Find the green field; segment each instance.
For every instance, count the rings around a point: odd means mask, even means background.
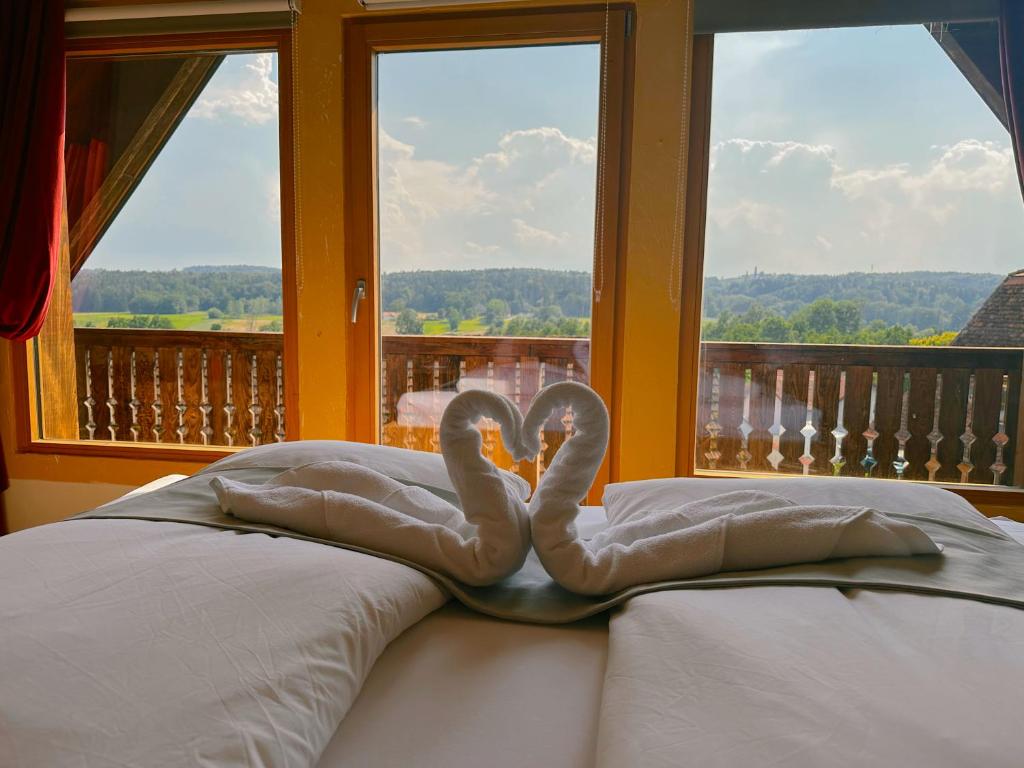
[[[281,315],[257,315],[241,317],[224,317],[216,319],[209,319],[207,312],[194,312],[182,314],[169,314],[155,315],[155,317],[167,319],[174,330],[205,331],[218,330],[226,332],[254,332],[274,322],[281,323],[283,319]],[[126,312],[118,313],[87,312],[74,314],[74,327],[86,327],[107,328],[111,318],[130,318],[135,314]],[[214,329],[213,325],[220,325],[220,328]]]
[[[418,313],[423,323],[423,335],[444,335],[453,333],[447,321],[438,319],[432,314]],[[485,335],[487,327],[481,316],[464,320],[460,323],[458,329],[455,333],[459,335]],[[382,321],[382,335],[396,335],[395,326],[395,313],[385,312]]]

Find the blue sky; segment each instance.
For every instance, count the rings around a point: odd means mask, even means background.
[[[721,35],[716,39],[706,272],[722,276],[752,270],[804,272],[930,269],[1007,272],[1024,266],[1024,213],[1005,130],[921,26]],[[594,189],[600,57],[596,45],[518,49],[390,54],[379,57],[378,79],[381,258],[384,270],[504,266],[589,269],[592,261]],[[199,263],[280,264],[277,175],[276,67],[271,54],[230,55],[90,259],[90,266],[170,268]]]

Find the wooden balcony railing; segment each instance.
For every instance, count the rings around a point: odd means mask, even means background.
[[[135,330],[76,328],[75,345],[80,439],[232,446],[252,446],[285,439],[283,359],[283,337],[279,334]]]
[[[1013,485],[1024,350],[714,343],[702,344],[698,413],[698,469],[789,474],[863,476]],[[255,445],[284,439],[285,420],[281,335],[80,328],[75,331],[81,438],[209,445]],[[382,438],[386,444],[435,451],[439,448],[438,426],[444,407],[456,392],[474,386],[504,393],[525,410],[541,386],[568,379],[589,383],[589,340],[581,339],[431,336],[391,336],[383,338],[381,410]],[[484,427],[484,448],[491,458],[535,481],[572,430],[572,413],[554,414],[544,429],[544,453],[528,466],[513,466],[495,429]]]
[[[820,475],[867,476],[948,482],[1012,485],[1018,428],[1023,350],[940,347],[709,343],[702,350],[698,422],[698,467],[710,469]]]

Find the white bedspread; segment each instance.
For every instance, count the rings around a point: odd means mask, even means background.
[[[351,704],[378,655],[394,637],[445,602],[446,596],[420,572],[385,560],[307,542],[179,524],[125,520],[75,520],[28,530],[3,538],[0,553],[0,766],[65,766],[313,766]]]
[[[611,619],[608,666],[599,732],[598,765],[617,768],[775,766],[819,768],[830,766],[928,766],[932,768],[1020,766],[1019,718],[1024,689],[1024,611],[967,600],[905,593],[794,587],[761,587],[702,591],[668,591],[636,597]]]

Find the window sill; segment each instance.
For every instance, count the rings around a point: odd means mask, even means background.
[[[181,462],[196,462],[209,463],[241,451],[247,446],[236,447],[162,444],[96,440],[92,441],[47,439],[48,440],[35,440],[19,446],[18,453],[25,453],[145,460],[161,460]]]

